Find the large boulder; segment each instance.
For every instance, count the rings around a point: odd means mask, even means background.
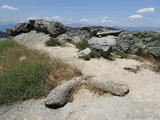
[[[75,36],[80,38],[81,39],[89,39],[90,38],[90,34],[88,29],[86,27],[78,28],[72,28],[68,27],[67,30],[67,32],[65,34],[70,37],[72,38],[75,37]]]
[[[21,44],[23,44],[29,47],[35,47],[42,43],[43,43],[51,38],[50,37],[50,36],[46,34],[39,32],[33,31],[31,31],[27,33],[22,33],[18,35],[17,35],[14,37],[13,38],[15,41]]]
[[[71,80],[57,87],[50,92],[45,101],[46,106],[56,109],[57,108],[63,107],[69,100],[72,95],[75,91],[80,81],[80,78],[78,78],[74,80]]]
[[[93,37],[88,41],[89,46],[93,49],[95,49],[101,52],[103,53],[101,54],[105,57],[109,54],[116,45],[116,41],[115,37],[111,36],[109,37],[105,37],[101,38]]]
[[[60,35],[65,33],[67,29],[66,28],[64,25],[58,22],[52,21],[45,21],[42,19],[38,19],[34,21],[33,20],[29,22],[32,24],[34,24],[34,29],[37,31],[43,32],[47,34],[49,34],[54,37],[56,37]]]
[[[64,35],[61,35],[57,37],[56,38],[60,44],[61,45],[63,46],[67,43],[71,43],[72,39],[71,41],[71,37],[70,39],[67,35],[63,34]]]
[[[24,33],[30,32],[33,28],[33,27],[34,26],[29,23],[20,23],[16,25],[15,28],[9,29],[7,29],[7,34],[10,36],[15,36],[19,34]]]
[[[133,32],[122,32],[118,37],[117,44],[120,49],[125,52],[136,53],[134,54],[142,55],[146,55],[150,54],[156,57],[159,57],[160,55],[160,32],[153,32],[149,31],[151,32],[142,31],[140,32],[137,31]]]

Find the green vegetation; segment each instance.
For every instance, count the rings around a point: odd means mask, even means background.
[[[120,56],[120,58],[127,58],[127,54],[119,50],[116,50],[113,54],[116,56]]]
[[[91,56],[89,55],[85,56],[83,56],[83,58],[85,61],[89,61],[91,58]]]
[[[10,48],[13,48],[18,46],[18,45],[15,41],[8,39],[0,41],[0,53]]]
[[[57,39],[56,39],[52,37],[47,41],[45,42],[46,46],[59,46],[60,44]]]
[[[92,50],[90,54],[90,57],[93,58],[100,58],[101,57],[101,53],[99,51],[93,50]]]
[[[93,50],[92,50],[90,54],[82,57],[84,60],[88,61],[92,58],[100,58],[101,57],[101,53],[99,51]]]
[[[10,40],[6,40],[4,41],[0,41],[0,45],[4,45],[5,46],[1,47],[0,56],[0,104],[9,104],[20,100],[24,100],[32,98],[37,98],[42,97],[47,95],[52,88],[56,87],[57,83],[59,83],[63,80],[69,80],[76,76],[80,75],[80,71],[76,68],[70,66],[70,65],[66,64],[62,61],[54,59],[53,58],[53,63],[51,60],[48,56],[48,55],[41,53],[37,50],[33,50],[29,49],[26,47],[18,44],[14,41]],[[20,58],[25,57],[25,60]]]
[[[115,57],[114,56],[110,54],[111,55],[108,55],[106,59],[111,60],[111,61],[115,60]]]
[[[36,98],[47,94],[49,90],[48,89],[45,81],[50,71],[50,67],[49,62],[50,61],[49,57],[44,54],[39,53],[39,52],[34,50],[30,50],[24,46],[17,45],[17,43],[11,40],[8,40],[4,41],[0,41],[0,45],[4,44],[5,46],[0,52],[0,98],[1,104],[4,103],[9,103],[30,98]],[[22,61],[19,58],[23,56],[27,57],[26,58],[26,59]]]
[[[81,40],[81,41],[75,44],[76,48],[80,49],[78,50],[83,50],[87,48],[88,46],[88,40]]]

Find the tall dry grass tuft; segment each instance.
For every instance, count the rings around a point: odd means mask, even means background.
[[[80,70],[75,66],[72,66],[66,63],[62,60],[59,58],[53,58],[53,61],[51,65],[51,71],[49,76],[48,83],[51,89],[57,86],[66,81],[73,79],[75,77],[81,76],[82,74]]]

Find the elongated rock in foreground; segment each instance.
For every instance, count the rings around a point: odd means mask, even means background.
[[[80,81],[80,78],[75,78],[77,79],[71,80],[59,86],[52,90],[48,96],[45,101],[46,106],[50,108],[56,109],[64,106],[69,100],[72,95],[76,89]]]
[[[122,96],[126,95],[129,91],[129,87],[127,85],[119,83],[116,83],[111,80],[105,79],[99,79],[93,78],[95,79],[92,79],[89,81],[90,85],[91,85],[96,88],[102,90],[103,92],[107,92],[117,96]]]

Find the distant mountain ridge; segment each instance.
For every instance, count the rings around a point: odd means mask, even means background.
[[[160,27],[145,26],[139,27],[125,26],[112,26],[114,27],[109,26],[105,26],[101,25],[101,26],[109,28],[118,29],[130,31],[149,31],[160,30]],[[89,26],[97,26],[99,25],[95,25],[83,24],[79,23],[75,23],[73,24],[66,24],[67,26],[72,27],[76,27]]]
[[[4,32],[0,31],[0,38],[8,38],[8,34]]]
[[[17,24],[0,24],[0,31],[6,32],[7,27],[8,28],[12,28]]]

